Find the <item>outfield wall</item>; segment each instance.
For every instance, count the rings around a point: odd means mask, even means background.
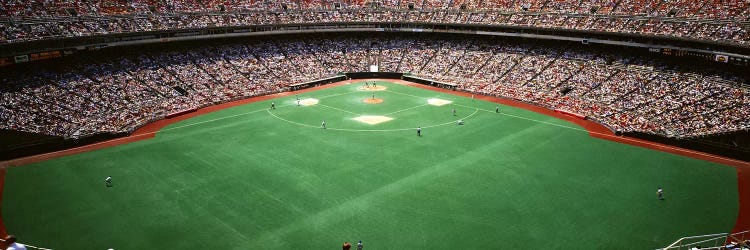
[[[122,137],[130,135],[127,133],[122,133],[103,133],[76,139],[68,139],[61,137],[50,138],[45,140],[32,143],[4,148],[0,150],[0,161],[13,159],[28,156],[46,153],[73,148]]]
[[[307,82],[290,85],[290,90],[294,91],[295,90],[305,89],[307,88],[319,86],[326,84],[327,84],[344,80],[346,80],[347,76],[345,75],[340,74],[340,75],[333,76]]]
[[[711,143],[693,138],[686,138],[684,139],[668,137],[657,135],[640,132],[626,132],[617,134],[646,140],[679,147],[728,157],[750,162],[750,151],[748,151],[738,147],[729,147],[725,145],[715,143]]]

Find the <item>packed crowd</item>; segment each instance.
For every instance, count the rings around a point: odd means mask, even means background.
[[[656,69],[648,63],[623,57],[612,63],[606,63],[603,55],[594,55],[589,52],[553,51],[533,47],[513,46],[491,49],[497,52],[493,55],[477,56],[483,54],[466,50],[457,52],[462,47],[458,46],[448,50],[455,56],[464,55],[453,68],[436,74],[425,74],[425,77],[438,81],[458,85],[458,89],[514,99],[547,107],[577,113],[598,121],[618,131],[627,132],[637,131],[679,137],[688,137],[746,129],[750,127],[750,120],[743,117],[750,114],[750,90],[739,87],[744,80],[729,76],[705,72],[683,72],[662,66]],[[469,77],[461,77],[467,71],[476,73]]]
[[[573,48],[553,48],[524,44],[455,40],[369,38],[364,39],[343,38],[261,42],[218,46],[117,58],[97,63],[79,62],[53,69],[44,69],[9,75],[0,80],[0,128],[71,137],[76,137],[105,132],[126,132],[169,114],[232,100],[288,90],[291,85],[307,82],[344,72],[368,71],[371,65],[377,65],[382,72],[408,72],[418,77],[455,85],[460,90],[514,99],[554,109],[560,109],[581,114],[619,131],[636,131],[680,137],[706,135],[750,128],[750,91],[740,86],[745,80],[730,75],[682,69],[637,58],[577,50]]]
[[[743,0],[714,1],[710,0],[544,0],[522,1],[500,0],[410,0],[364,1],[360,0],[338,1],[302,0],[267,1],[210,0],[200,1],[189,0],[79,1],[47,0],[0,0],[0,43],[11,43],[65,37],[78,37],[105,34],[211,27],[227,27],[264,24],[315,23],[356,21],[377,22],[407,22],[466,23],[496,25],[527,26],[639,34],[715,41],[733,44],[750,45],[750,2]]]

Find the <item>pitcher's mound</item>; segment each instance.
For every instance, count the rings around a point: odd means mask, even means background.
[[[383,102],[385,100],[378,98],[367,98],[363,100],[364,103],[373,104],[378,104]]]
[[[354,119],[354,120],[368,124],[373,125],[393,120],[393,118],[385,116],[375,116],[363,115],[352,119]]]
[[[366,86],[360,86],[358,89],[358,90],[363,91],[383,91],[387,89],[385,86],[378,86],[372,87],[374,86],[370,86],[364,87]]]

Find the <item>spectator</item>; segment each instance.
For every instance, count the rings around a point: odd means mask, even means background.
[[[7,244],[7,246],[6,250],[25,250],[27,249],[24,244],[18,243],[16,242],[17,238],[13,235],[7,235],[5,238],[5,244]]]
[[[14,43],[65,37],[87,36],[101,34],[212,27],[242,26],[260,24],[347,22],[418,22],[495,24],[519,26],[530,26],[640,34],[726,42],[747,46],[750,42],[750,33],[743,23],[750,14],[750,2],[737,0],[721,1],[707,1],[676,0],[668,2],[633,0],[584,0],[547,1],[537,0],[520,2],[505,0],[483,1],[460,1],[438,0],[414,1],[380,1],[385,8],[371,9],[363,0],[352,3],[339,3],[339,11],[330,11],[335,7],[331,1],[199,1],[171,0],[159,1],[137,0],[126,3],[121,1],[102,1],[96,2],[55,0],[26,2],[22,1],[0,0],[0,13],[10,18],[0,21],[0,43]],[[215,12],[220,5],[225,8],[225,12]],[[403,12],[411,4],[416,10]],[[466,10],[455,11],[463,6]]]

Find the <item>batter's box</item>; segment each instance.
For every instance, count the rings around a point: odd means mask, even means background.
[[[394,118],[389,117],[385,116],[378,116],[365,115],[357,117],[352,119],[354,120],[371,125],[374,125],[390,121],[394,119]]]
[[[436,106],[441,106],[446,105],[452,103],[452,101],[436,98],[431,98],[427,100],[428,104]]]

